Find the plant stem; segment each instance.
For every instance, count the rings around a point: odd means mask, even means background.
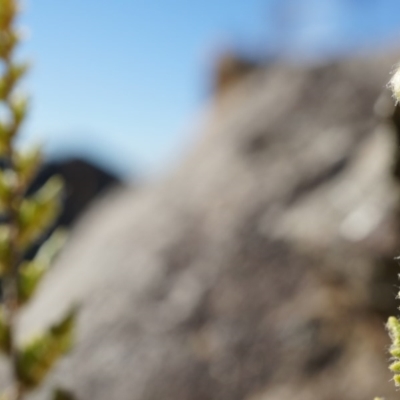
[[[10,230],[10,264],[8,268],[8,272],[3,279],[3,285],[4,301],[6,322],[9,328],[9,356],[13,374],[14,396],[14,400],[21,400],[23,397],[24,389],[19,379],[18,372],[18,355],[16,339],[16,319],[19,307],[18,292],[19,266],[21,262],[21,253],[18,247],[19,228],[18,217],[18,210],[22,199],[18,183],[12,192],[8,209],[8,214]],[[11,171],[15,170],[13,162],[13,146],[11,143],[7,158],[7,163]]]

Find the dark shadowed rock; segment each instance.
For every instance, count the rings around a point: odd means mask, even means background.
[[[49,178],[55,175],[61,176],[65,183],[65,201],[63,211],[56,224],[66,227],[70,227],[71,225],[94,199],[105,192],[106,190],[118,185],[122,182],[114,175],[110,172],[88,161],[78,158],[72,158],[64,160],[47,162],[41,170],[32,186],[31,191],[34,191],[41,187]]]
[[[51,177],[56,175],[62,178],[65,186],[63,200],[63,209],[50,231],[35,245],[29,251],[26,255],[28,259],[33,257],[44,240],[57,228],[70,228],[77,220],[90,204],[103,194],[122,183],[116,176],[102,168],[86,160],[77,158],[71,158],[58,161],[49,161],[43,165],[27,194],[33,193],[43,186],[46,181]]]
[[[381,96],[395,57],[374,57],[312,68],[272,65],[245,78],[211,112],[196,145],[180,166],[163,180],[136,191],[122,190],[109,196],[89,211],[76,229],[57,266],[49,274],[37,298],[21,319],[22,337],[54,320],[75,301],[81,303],[77,347],[50,378],[49,384],[60,383],[75,390],[79,399],[158,400],[291,400],[370,399],[375,395],[395,396],[387,368],[385,347],[388,343],[383,324],[386,315],[395,311],[393,300],[396,265],[390,261],[400,244],[397,210],[398,184],[393,177],[396,141],[391,125],[376,115],[388,115],[390,107]]]

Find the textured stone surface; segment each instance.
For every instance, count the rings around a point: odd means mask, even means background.
[[[75,231],[57,266],[49,273],[38,296],[20,321],[22,337],[56,319],[72,302],[82,303],[77,347],[52,376],[48,384],[61,383],[77,392],[79,399],[158,400],[289,400],[369,399],[376,395],[394,396],[387,368],[383,319],[393,308],[395,264],[389,261],[399,247],[397,211],[398,185],[391,172],[395,159],[396,139],[389,125],[375,115],[387,113],[384,99],[375,107],[395,58],[379,56],[312,68],[272,65],[248,77],[212,108],[191,151],[181,163],[162,180],[134,191],[124,190],[110,195],[90,210]]]

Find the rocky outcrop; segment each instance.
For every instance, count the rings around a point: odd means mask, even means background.
[[[95,200],[114,188],[122,185],[121,179],[99,166],[87,160],[79,158],[70,158],[59,161],[49,161],[44,164],[28,191],[28,195],[36,191],[51,177],[56,175],[62,178],[64,185],[64,194],[62,200],[62,212],[54,223],[50,230],[27,252],[26,257],[30,259],[35,255],[43,242],[58,228],[69,228],[78,220],[81,215]]]
[[[104,194],[104,192],[112,188],[121,184],[121,180],[112,173],[101,167],[87,160],[80,158],[70,158],[60,161],[50,161],[46,163],[40,171],[35,181],[32,186],[31,191],[35,191],[45,183],[51,176],[58,175],[65,181],[65,195],[63,211],[56,224],[65,227],[70,227],[87,207],[100,195]]]
[[[377,56],[310,68],[275,64],[254,72],[231,90],[212,110],[193,148],[177,169],[158,182],[131,192],[128,188],[110,195],[86,213],[54,269],[49,274],[33,304],[21,318],[22,337],[54,320],[75,301],[81,304],[76,348],[51,377],[48,384],[60,383],[75,390],[79,399],[158,400],[291,400],[368,399],[376,395],[394,396],[384,349],[388,342],[383,323],[387,314],[395,312],[394,297],[397,266],[391,261],[399,247],[398,206],[398,184],[392,172],[395,161],[396,137],[389,122],[380,117],[391,109],[381,96],[395,57]]]

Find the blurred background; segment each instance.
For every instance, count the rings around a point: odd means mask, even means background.
[[[398,46],[400,34],[400,3],[396,0],[302,0],[190,1],[159,1],[121,0],[110,6],[109,2],[91,0],[47,1],[26,1],[22,24],[29,27],[27,43],[20,53],[31,58],[34,65],[26,87],[33,96],[33,106],[28,124],[25,129],[25,139],[45,142],[47,154],[50,158],[76,156],[87,158],[124,179],[155,174],[164,169],[188,143],[188,129],[195,115],[207,101],[215,60],[224,49],[232,49],[250,58],[288,58],[295,62],[306,62],[337,58],[345,55]]]
[[[36,184],[59,172],[66,180],[66,207],[57,224],[71,225],[92,200],[109,188],[119,186],[96,203],[71,232],[69,241],[25,320],[27,331],[76,302],[82,305],[76,350],[55,377],[78,392],[78,399],[159,400],[362,400],[379,395],[394,396],[387,365],[388,336],[383,327],[388,316],[397,313],[398,264],[393,258],[400,253],[399,183],[400,173],[400,113],[386,87],[392,70],[400,58],[400,0],[225,0],[211,1],[75,0],[61,1],[27,0],[21,23],[28,27],[27,40],[19,52],[33,60],[33,68],[25,83],[34,100],[21,142],[43,142],[48,160]]]

